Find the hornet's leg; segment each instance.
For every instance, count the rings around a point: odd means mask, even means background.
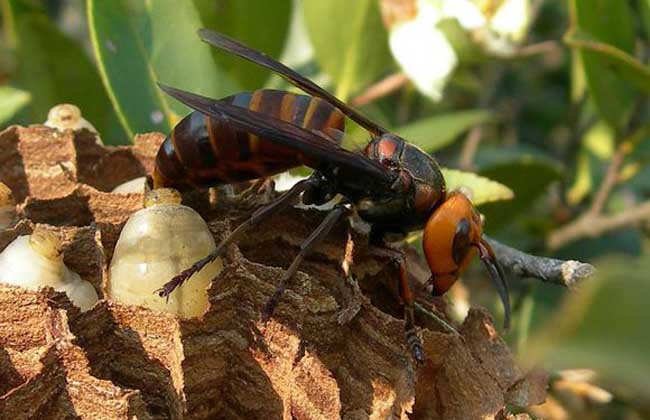
[[[415,324],[414,311],[415,304],[413,295],[408,282],[408,274],[406,258],[401,251],[391,250],[396,253],[393,262],[399,267],[399,282],[398,284],[399,294],[404,306],[404,314],[406,341],[410,351],[417,363],[424,363],[424,352],[421,340],[417,333],[417,329]]]
[[[228,245],[235,241],[245,232],[252,227],[257,225],[270,216],[290,206],[294,199],[307,189],[316,185],[320,182],[319,178],[311,177],[298,183],[285,193],[273,202],[255,211],[249,219],[242,223],[233,231],[218,245],[214,251],[174,277],[161,288],[156,291],[161,297],[168,297],[173,291],[206,265],[218,258],[225,250]]]
[[[349,225],[348,224],[347,237],[344,256],[341,266],[346,281],[342,285],[343,295],[346,302],[346,307],[337,314],[337,320],[340,325],[343,325],[348,323],[354,318],[361,308],[361,292],[358,283],[352,276],[350,270],[353,260],[354,243]]]
[[[272,176],[258,179],[251,184],[248,188],[239,194],[239,198],[242,200],[251,200],[255,194],[262,194],[265,203],[269,203],[272,199],[275,192],[275,182]]]
[[[291,279],[306,256],[314,246],[324,239],[334,226],[348,211],[345,205],[339,204],[332,209],[321,223],[301,245],[300,250],[289,267],[282,276],[278,284],[274,293],[268,301],[262,313],[262,320],[265,322],[270,318],[274,311],[276,306],[285,290],[289,279]]]

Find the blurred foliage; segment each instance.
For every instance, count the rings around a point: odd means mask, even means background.
[[[515,193],[508,187],[485,177],[482,177],[473,173],[446,168],[441,168],[449,191],[465,188],[464,193],[470,197],[474,206],[480,206],[484,204],[492,202],[512,199]]]
[[[130,138],[134,133],[152,131],[168,131],[178,121],[178,116],[187,113],[187,108],[165,96],[157,86],[158,82],[196,92],[221,97],[237,91],[236,86],[214,60],[209,47],[203,43],[196,41],[196,28],[203,26],[197,10],[191,2],[130,0],[104,1],[90,0],[87,4],[88,21],[92,42],[103,80],[120,119]]]
[[[347,100],[351,94],[356,93],[385,73],[393,65],[388,47],[386,32],[381,23],[381,19],[376,0],[357,0],[353,2],[345,0],[311,1],[303,1],[305,22],[314,50],[315,58],[323,69],[333,80],[335,88],[334,93],[343,100]]]
[[[435,152],[451,187],[468,186],[486,219],[486,231],[498,239],[531,252],[594,262],[600,275],[575,293],[530,280],[512,279],[516,323],[508,337],[523,362],[540,364],[552,371],[564,368],[590,368],[598,371],[598,383],[615,395],[611,405],[589,407],[589,418],[641,418],[650,408],[649,307],[642,303],[650,298],[650,261],[648,233],[650,214],[591,239],[588,232],[551,252],[546,243],[551,234],[590,212],[613,161],[619,161],[611,190],[606,192],[600,218],[619,218],[650,199],[650,0],[276,0],[197,0],[180,2],[171,0],[0,0],[2,16],[0,51],[0,119],[4,125],[45,122],[49,108],[62,102],[76,103],[108,144],[127,144],[139,131],[167,131],[189,110],[161,93],[158,82],[217,98],[263,87],[297,90],[268,71],[208,47],[196,37],[196,29],[209,26],[284,61],[347,101],[382,86],[384,78],[404,72],[409,82],[386,89],[361,107],[363,112],[431,153]],[[477,266],[464,275],[473,302],[491,305],[497,300]],[[368,140],[369,134],[349,121],[345,145],[358,148]],[[435,40],[435,45],[423,45],[422,40]]]
[[[395,132],[412,143],[430,152],[434,152],[452,143],[460,135],[469,129],[490,119],[490,113],[485,110],[464,110],[460,111],[447,113],[441,113],[431,117],[420,119],[404,125],[394,128]],[[434,137],[430,133],[438,133]]]

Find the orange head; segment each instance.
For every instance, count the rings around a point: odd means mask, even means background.
[[[504,304],[506,328],[509,323],[510,309],[507,284],[490,246],[482,237],[482,225],[480,216],[470,201],[462,192],[454,191],[448,195],[445,201],[432,213],[425,226],[423,236],[423,244],[425,256],[432,273],[430,281],[434,295],[442,295],[455,283],[461,273],[469,264],[475,256],[477,252],[488,270],[490,276]]]

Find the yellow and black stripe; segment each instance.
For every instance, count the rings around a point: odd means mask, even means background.
[[[194,111],[176,125],[158,152],[154,174],[154,187],[196,188],[250,180],[273,175],[306,163],[299,152],[289,147],[279,146],[267,139],[262,138],[247,132],[234,129],[226,123]],[[300,127],[327,133],[330,129],[344,131],[344,113],[322,99],[284,91],[263,89],[252,92],[244,92],[222,99],[231,104],[270,116],[293,124]]]

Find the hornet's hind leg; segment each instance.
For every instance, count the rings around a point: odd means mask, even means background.
[[[320,178],[314,176],[299,182],[276,200],[254,212],[250,218],[241,224],[227,237],[218,245],[214,251],[174,277],[161,288],[156,291],[161,297],[168,297],[174,290],[180,286],[194,274],[223,254],[227,246],[235,241],[245,232],[249,229],[259,224],[267,218],[281,210],[287,208],[301,193],[310,188],[317,186],[320,182]]]
[[[300,250],[289,267],[284,273],[279,282],[274,293],[268,301],[262,313],[262,320],[266,322],[270,318],[287,286],[289,279],[291,279],[306,256],[313,248],[316,245],[323,240],[339,220],[349,211],[346,205],[342,204],[338,204],[330,211],[322,222],[300,246]]]
[[[392,248],[385,248],[393,253],[392,263],[395,264],[399,271],[398,286],[399,296],[404,306],[405,338],[409,349],[413,357],[417,363],[424,363],[424,352],[421,340],[417,332],[417,328],[415,324],[414,310],[415,306],[415,299],[408,282],[408,271],[406,258],[403,252]]]

